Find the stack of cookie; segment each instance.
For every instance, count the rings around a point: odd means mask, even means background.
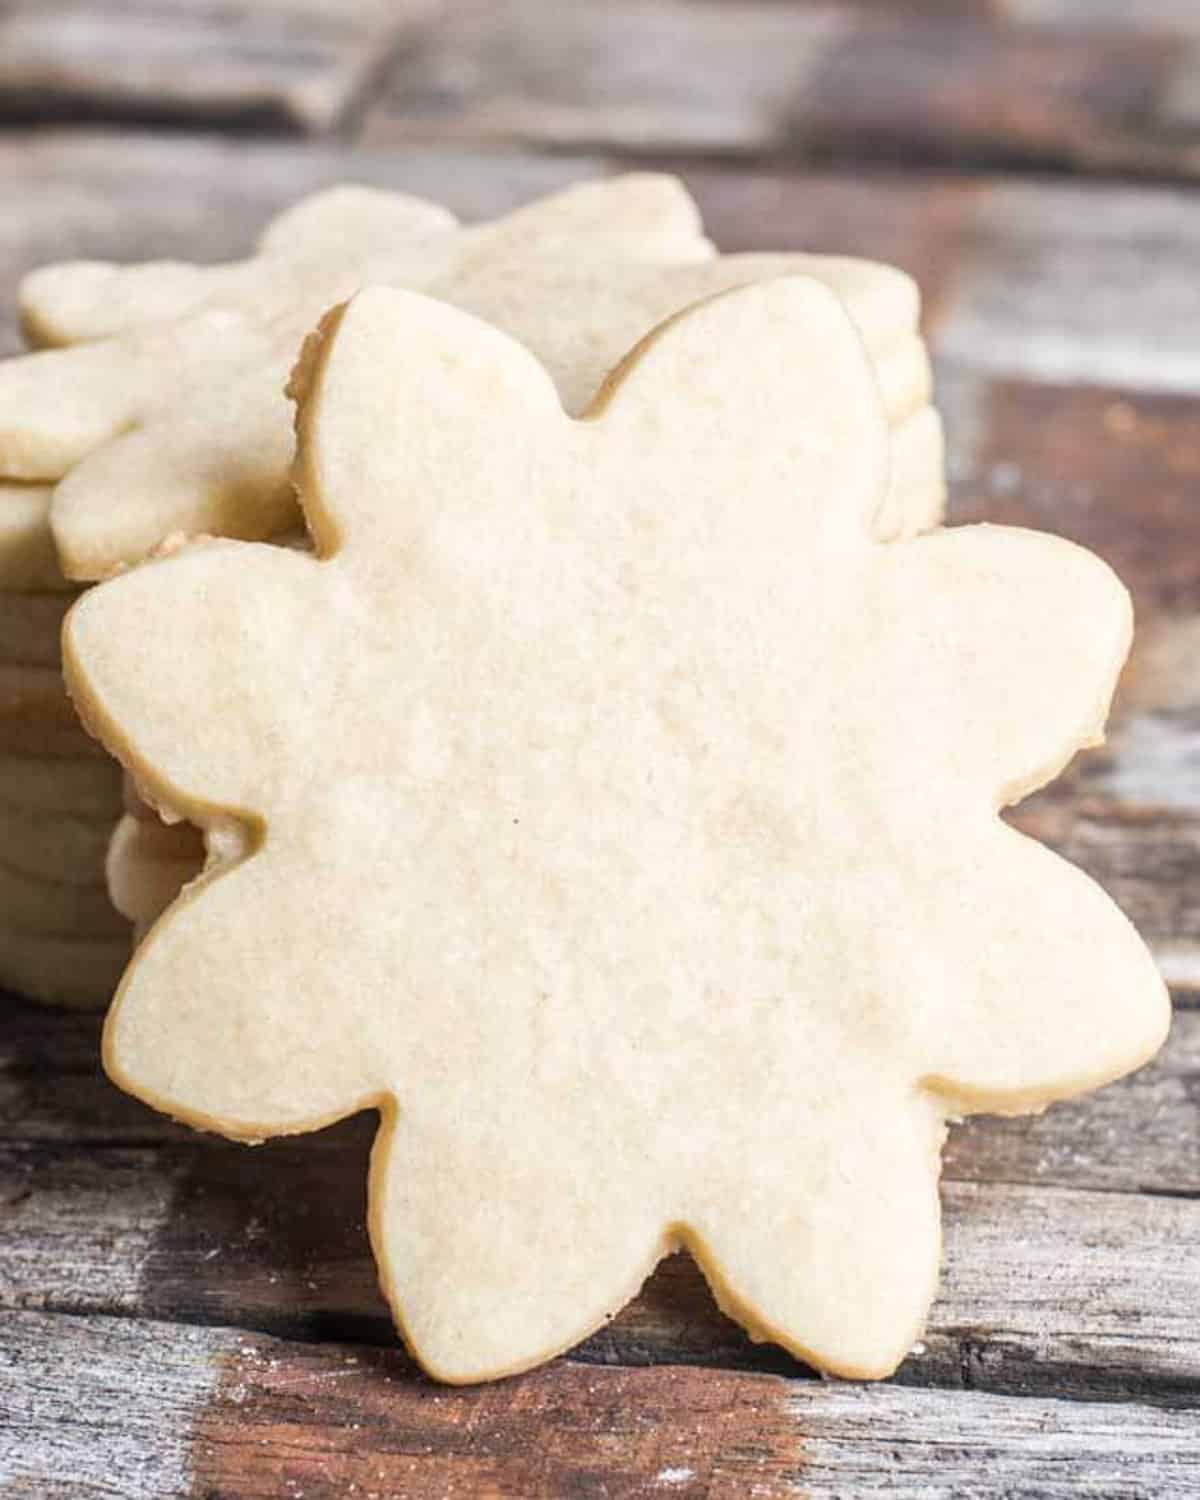
[[[105,886],[105,850],[120,803],[120,774],[78,723],[62,682],[59,642],[62,620],[76,592],[59,569],[49,527],[51,492],[47,485],[0,483],[0,838],[0,985],[64,1003],[101,1003],[110,993],[130,953],[127,927],[108,901]]]
[[[912,279],[893,268],[855,259],[794,254],[718,256],[704,236],[694,203],[675,179],[639,174],[574,187],[490,223],[462,228],[440,205],[349,185],[303,200],[271,223],[252,258],[215,267],[163,262],[127,267],[85,262],[49,267],[26,279],[21,295],[24,326],[43,350],[0,364],[0,475],[21,483],[11,501],[38,515],[37,571],[12,576],[32,606],[21,627],[42,655],[15,672],[7,705],[14,752],[48,759],[40,804],[19,774],[4,774],[0,796],[13,810],[9,845],[30,846],[18,818],[52,831],[36,877],[92,899],[86,918],[44,902],[47,944],[34,958],[67,949],[86,967],[87,981],[65,986],[60,972],[15,963],[0,969],[0,981],[45,999],[104,1000],[125,953],[121,921],[101,897],[99,872],[122,795],[113,770],[72,720],[58,680],[56,634],[68,586],[101,579],[179,539],[207,535],[273,540],[294,537],[302,525],[291,484],[292,415],[284,390],[303,346],[326,314],[367,283],[405,287],[454,304],[519,340],[543,362],[568,413],[583,414],[624,356],[659,323],[696,302],[753,282],[800,274],[820,280],[841,298],[872,358],[891,428],[892,479],[878,525],[881,540],[936,527],[945,501],[941,424],[930,402],[930,364],[918,330],[919,298]],[[166,827],[132,789],[108,856],[108,879],[116,907],[140,932],[204,864],[200,835],[188,826]]]

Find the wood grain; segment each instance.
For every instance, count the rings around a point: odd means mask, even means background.
[[[1200,14],[1190,0],[1141,0],[1131,7],[1126,0],[999,0],[999,13],[1010,19],[1028,21],[1086,33],[1098,27],[1110,26],[1133,32],[1159,31],[1174,28],[1182,32],[1200,32]]]
[[[1178,6],[1094,7],[1086,17],[1077,1],[1068,24],[1052,2],[1010,8],[864,5],[842,0],[809,7],[767,3],[682,4],[675,0],[622,0],[602,6],[563,6],[552,0],[470,0],[456,6],[396,63],[367,123],[368,140],[454,139],[725,156],[876,160],[1191,177],[1200,172],[1200,27]]]
[[[83,0],[10,0],[0,16],[0,118],[10,121],[83,120],[134,120],[309,131],[326,130],[345,117],[410,25],[430,17],[434,0],[254,0],[105,0],[103,6]]]
[[[225,1328],[186,1328],[153,1322],[22,1313],[0,1322],[0,1367],[20,1371],[0,1434],[0,1475],[11,1493],[46,1500],[197,1500],[389,1500],[396,1496],[448,1497],[681,1496],[709,1500],[836,1500],[883,1494],[895,1500],[1071,1500],[1083,1492],[1115,1500],[1182,1500],[1200,1485],[1200,1434],[1192,1414],[1130,1403],[1084,1404],[1049,1398],[1008,1399],[975,1392],[936,1392],[789,1382],[764,1374],[684,1368],[604,1368],[563,1362],[521,1378],[475,1389],[435,1389],[414,1375],[403,1354],[339,1342],[300,1344]]]
[[[794,103],[813,83],[836,40],[851,23],[852,11],[838,5],[788,6],[755,0],[734,4],[701,5],[623,0],[603,5],[559,5],[550,0],[463,0],[396,63],[381,104],[368,117],[366,140],[446,139],[507,141],[624,150],[762,151],[778,134]]]
[[[393,1339],[364,1235],[365,1171],[372,1124],[359,1119],[304,1143],[279,1142],[256,1150],[181,1140],[147,1148],[19,1146],[0,1148],[0,1306],[237,1325],[315,1339],[336,1330],[385,1344]],[[1191,1197],[1138,1194],[1136,1180],[1117,1193],[979,1181],[946,1184],[946,1263],[943,1286],[922,1344],[901,1371],[902,1380],[1008,1391],[1057,1390],[1092,1396],[1134,1393],[1200,1401],[1199,1258],[1180,1254],[1180,1247],[1200,1241],[1200,1202]],[[578,1358],[604,1363],[694,1363],[798,1372],[794,1361],[770,1346],[756,1346],[718,1312],[691,1261],[681,1255],[665,1262],[639,1299],[578,1350]],[[1193,1174],[1198,1140],[1194,1108],[1175,1111],[1177,1159]],[[1141,1118],[1128,1107],[1117,1126],[1137,1136]],[[961,1148],[952,1171],[971,1163]],[[980,1175],[995,1163],[981,1152]],[[1070,1157],[1063,1155],[1058,1170],[1068,1176]]]

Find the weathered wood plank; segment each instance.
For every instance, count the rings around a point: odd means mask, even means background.
[[[367,140],[460,139],[645,152],[894,160],[1193,176],[1200,172],[1200,54],[1194,44],[1199,27],[1172,6],[1123,7],[1136,23],[1102,11],[1070,27],[1038,0],[1018,8],[884,6],[832,0],[817,6],[784,6],[752,0],[716,5],[681,4],[678,0],[622,0],[602,6],[563,6],[552,0],[469,0],[456,6],[396,63],[367,126]]]
[[[139,120],[151,122],[250,126],[307,131],[326,130],[345,117],[409,26],[430,16],[436,0],[287,0],[256,0],[256,4],[203,0],[10,0],[0,17],[0,121]]]
[[[1192,177],[1200,170],[1199,120],[1187,118],[1183,88],[1195,65],[1189,35],[1146,15],[1136,31],[1096,22],[1076,31],[1006,21],[985,24],[963,17],[914,22],[903,17],[863,24],[844,35],[781,124],[776,150],[875,159],[1097,173],[1130,172]]]
[[[1054,1186],[1122,1192],[1200,1193],[1200,1010],[1178,1010],[1166,1048],[1152,1064],[1126,1080],[1031,1118],[976,1117],[951,1130],[945,1153],[945,1177],[954,1181]],[[0,1032],[0,1144],[64,1148],[151,1147],[180,1142],[192,1149],[229,1149],[218,1137],[197,1134],[175,1124],[118,1091],[98,1070],[98,1017],[53,1011],[12,1001]],[[365,1123],[305,1138],[303,1150],[354,1153],[366,1141],[370,1127]]]
[[[364,1236],[365,1168],[371,1126],[361,1120],[330,1133],[323,1149],[285,1142],[257,1149],[173,1144],[150,1150],[7,1148],[0,1152],[0,1306],[224,1323],[311,1338],[338,1332],[381,1342],[393,1339]],[[946,1184],[946,1269],[927,1335],[901,1371],[905,1381],[1009,1391],[1054,1390],[1109,1396],[1132,1392],[1200,1402],[1200,1259],[1180,1250],[1200,1241],[1200,1200],[995,1184]],[[754,1345],[719,1313],[689,1258],[667,1260],[635,1302],[581,1348],[580,1358],[603,1363],[683,1362],[796,1371],[796,1364],[775,1348]],[[1180,1152],[1195,1157],[1195,1131]]]
[[[1012,19],[1087,31],[1103,25],[1134,31],[1159,30],[1173,27],[1181,31],[1200,31],[1200,14],[1190,0],[1141,0],[1133,7],[1125,0],[1000,0],[1002,12]]]
[[[954,288],[938,327],[939,353],[948,364],[971,371],[1047,383],[1084,385],[1136,392],[1193,394],[1200,382],[1200,359],[1183,326],[1200,312],[1200,293],[1190,273],[1200,241],[1200,199],[1181,189],[1101,187],[1095,184],[1056,185],[993,181],[975,197],[964,231]]]
[[[703,5],[623,0],[603,5],[557,5],[551,0],[463,0],[395,64],[379,106],[368,114],[366,140],[450,139],[522,142],[557,148],[602,144],[604,149],[644,151],[669,150],[757,153],[776,145],[795,100],[809,88],[853,19],[853,10],[841,5],[783,6],[760,0]]]
[[[767,1375],[686,1368],[605,1369],[564,1362],[514,1380],[477,1388],[437,1390],[415,1376],[401,1353],[342,1344],[302,1345],[232,1330],[29,1313],[9,1316],[0,1327],[0,1479],[9,1494],[52,1500],[118,1496],[125,1500],[300,1500],[465,1494],[481,1497],[590,1495],[832,1500],[879,1494],[894,1500],[1067,1500],[1086,1492],[1115,1500],[1183,1500],[1200,1484],[1200,1433],[1193,1414],[1125,1403],[1099,1404],[787,1381]]]

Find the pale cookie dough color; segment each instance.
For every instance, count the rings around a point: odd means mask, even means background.
[[[0,363],[0,475],[57,480],[51,519],[59,556],[69,577],[91,581],[146,556],[171,532],[269,539],[297,523],[291,482],[292,422],[283,389],[303,339],[326,312],[368,282],[418,288],[475,314],[521,341],[547,366],[568,412],[583,412],[616,361],[658,322],[699,299],[750,282],[801,272],[823,281],[843,300],[870,350],[899,449],[887,532],[912,532],[940,520],[943,498],[940,426],[930,408],[930,362],[918,330],[919,296],[911,278],[891,267],[852,258],[793,254],[714,256],[687,192],[671,177],[635,174],[576,186],[492,222],[464,228],[435,205],[358,188],[335,189],[299,204],[272,224],[254,258],[213,268],[166,262],[127,267],[79,264],[47,268],[27,278],[22,291],[26,321],[48,341],[71,345]]]
[[[671,320],[627,359],[582,422],[565,414],[553,381],[524,348],[458,310],[407,292],[371,289],[328,322],[303,371],[298,476],[316,556],[233,540],[197,545],[91,590],[68,617],[64,659],[82,713],[156,802],[207,826],[236,813],[252,835],[245,859],[198,881],[160,920],[129,968],[106,1028],[106,1067],[122,1086],[180,1119],[245,1140],[310,1129],[369,1106],[382,1111],[370,1182],[370,1227],[383,1285],[405,1339],[427,1370],[453,1382],[496,1377],[549,1359],[610,1317],[673,1246],[687,1245],[731,1317],[829,1371],[871,1378],[893,1370],[918,1334],[935,1287],[939,1255],[938,1168],[946,1116],[970,1110],[1025,1111],[1120,1075],[1154,1053],[1167,1023],[1164,990],[1142,943],[1099,887],[996,816],[1098,737],[1131,630],[1128,597],[1105,565],[1063,540],[980,526],[880,544],[888,428],[862,338],[827,287],[797,278],[732,291]]]

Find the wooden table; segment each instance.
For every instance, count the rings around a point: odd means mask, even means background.
[[[576,177],[635,161],[678,166],[725,248],[827,248],[897,260],[922,280],[950,438],[953,518],[1032,524],[1082,540],[1116,565],[1135,592],[1140,629],[1108,749],[1085,758],[1014,818],[1083,865],[1111,890],[1147,936],[1176,995],[1176,1027],[1160,1061],[1125,1083],[1032,1121],[976,1120],[952,1132],[946,1158],[947,1266],[928,1332],[892,1381],[872,1387],[822,1382],[771,1346],[755,1346],[717,1312],[689,1260],[667,1261],[631,1307],[569,1357],[530,1376],[476,1390],[442,1390],[421,1379],[396,1344],[374,1280],[363,1227],[364,1164],[373,1122],[361,1118],[316,1136],[248,1151],[171,1126],[109,1087],[96,1066],[98,1022],[6,1001],[0,1037],[0,1493],[7,1497],[187,1497],[599,1496],[1180,1497],[1200,1494],[1200,408],[1200,7],[1191,0],[1013,0],[1013,4],[863,0],[814,6],[693,0],[473,0],[455,5],[377,3],[21,0],[0,6],[0,347],[18,347],[11,298],[20,272],[49,257],[236,253],[270,211],[313,185],[349,177],[441,196],[464,215],[487,215]]]

